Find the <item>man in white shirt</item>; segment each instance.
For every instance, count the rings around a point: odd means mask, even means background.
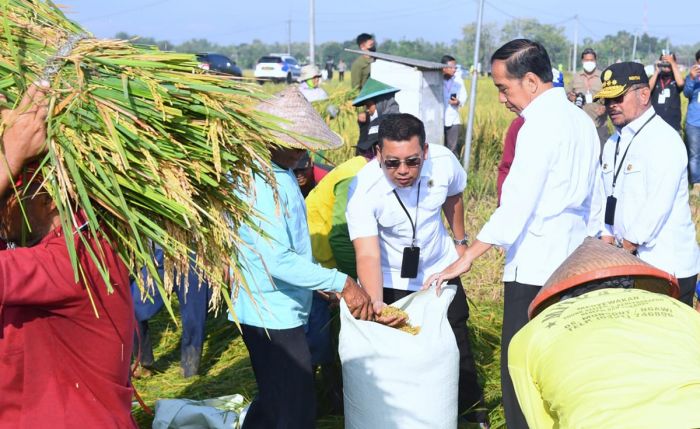
[[[392,114],[384,117],[378,131],[379,145],[378,156],[359,171],[350,188],[346,215],[349,234],[355,248],[357,271],[360,283],[370,296],[378,322],[393,325],[399,320],[380,315],[384,307],[420,289],[427,274],[443,269],[457,258],[466,247],[462,193],[466,185],[466,175],[456,157],[442,145],[426,145],[424,124],[410,114]],[[460,353],[459,406],[460,413],[474,407],[482,408],[482,393],[469,343],[467,299],[458,277],[449,281],[457,286],[457,293],[448,310],[448,319],[454,332]],[[485,411],[474,412],[465,418],[481,423],[486,423]],[[442,221],[443,212],[456,239],[451,238]]]
[[[518,134],[514,160],[502,189],[501,203],[474,241],[457,262],[427,279],[425,285],[456,277],[470,269],[473,261],[495,245],[506,249],[503,327],[501,345],[501,381],[506,422],[509,429],[528,428],[518,404],[508,371],[507,352],[510,340],[528,321],[528,305],[551,274],[589,235],[600,233],[603,193],[593,195],[600,181],[599,158],[600,144],[595,127],[587,115],[568,101],[563,88],[552,88],[552,69],[547,52],[540,43],[524,39],[516,39],[499,48],[491,58],[493,80],[499,91],[499,100],[508,108],[524,117],[525,121]]]
[[[459,108],[465,104],[467,100],[467,93],[461,77],[456,75],[457,66],[455,58],[449,55],[444,55],[440,62],[446,66],[443,69],[443,90],[445,111],[444,114],[444,130],[445,146],[448,148],[459,158],[460,155],[458,151],[459,141],[459,131],[461,127],[461,120],[459,112]]]
[[[605,215],[605,228],[608,241],[614,241],[646,262],[676,276],[681,290],[680,300],[691,307],[698,272],[700,268],[700,253],[696,239],[696,231],[691,216],[688,198],[687,156],[685,146],[679,134],[659,116],[651,105],[651,91],[643,65],[631,62],[612,64],[601,74],[602,88],[594,97],[604,100],[607,111],[617,131],[605,144],[602,156],[602,166],[604,189],[607,200]]]

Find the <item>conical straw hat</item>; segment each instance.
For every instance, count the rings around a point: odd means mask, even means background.
[[[573,288],[593,281],[623,276],[628,276],[634,279],[634,287],[675,297],[679,297],[679,288],[677,280],[673,275],[656,268],[624,250],[595,238],[589,237],[564,261],[550,277],[530,305],[528,312],[530,320],[550,305],[558,302],[561,294]]]
[[[290,85],[270,99],[258,105],[256,110],[273,115],[282,119],[277,122],[280,128],[285,129],[289,133],[275,132],[275,136],[292,147],[312,150],[335,149],[343,145],[342,138],[332,131],[317,112],[301,93],[296,85]]]

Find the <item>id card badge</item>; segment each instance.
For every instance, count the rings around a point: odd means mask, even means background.
[[[670,88],[664,88],[663,92],[662,93],[665,98],[669,98],[671,94],[670,93]]]
[[[586,104],[591,104],[593,101],[593,95],[589,92],[588,91],[585,95],[585,98]]]
[[[405,247],[403,253],[402,263],[401,268],[401,278],[416,278],[418,273],[418,269],[420,253],[420,247]]]
[[[658,99],[658,104],[665,104],[665,101],[666,97],[665,97],[663,92],[659,94]]]
[[[607,197],[605,213],[605,224],[610,225],[614,225],[615,213],[617,199],[611,195]]]

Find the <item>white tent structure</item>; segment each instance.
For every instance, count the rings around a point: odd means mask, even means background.
[[[402,113],[409,113],[421,119],[426,127],[426,139],[429,144],[444,144],[444,110],[442,69],[444,65],[440,63],[413,59],[383,53],[346,49],[346,51],[362,55],[368,55],[376,59],[371,66],[370,76],[374,79],[400,89],[395,98]]]

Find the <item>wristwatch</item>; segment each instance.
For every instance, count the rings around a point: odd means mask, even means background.
[[[454,244],[457,245],[468,245],[469,242],[467,233],[465,234],[463,239],[459,240],[455,239],[453,239]]]

